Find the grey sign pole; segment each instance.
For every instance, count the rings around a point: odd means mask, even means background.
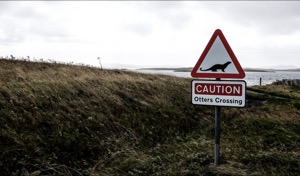
[[[220,143],[220,115],[221,107],[216,106],[215,109],[215,141],[214,152],[215,154],[214,163],[216,167],[219,166],[220,162],[219,161]]]
[[[219,160],[220,146],[220,119],[221,107],[217,106],[215,106],[215,138],[214,153],[215,153],[214,160],[215,167],[219,166],[220,162]],[[220,78],[216,78],[217,81],[220,81]]]

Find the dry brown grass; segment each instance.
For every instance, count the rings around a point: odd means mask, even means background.
[[[291,87],[283,88],[296,92],[280,92],[279,87],[258,87],[266,92],[280,96],[285,95],[285,100],[258,94],[248,94],[247,98],[262,101],[258,104],[250,104],[245,108],[222,108],[221,119],[221,167],[217,168],[212,167],[214,135],[213,136],[214,111],[213,107],[195,106],[191,104],[191,80],[187,79],[168,76],[142,74],[128,71],[99,69],[91,67],[49,63],[35,63],[23,61],[0,59],[0,174],[5,175],[27,175],[34,173],[57,175],[252,175],[299,175],[300,117],[299,103],[297,91]]]

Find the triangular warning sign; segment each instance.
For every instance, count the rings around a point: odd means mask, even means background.
[[[216,29],[207,45],[196,64],[193,69],[191,73],[192,77],[200,78],[198,77],[207,78],[245,78],[245,73],[238,61],[227,41],[220,29]]]

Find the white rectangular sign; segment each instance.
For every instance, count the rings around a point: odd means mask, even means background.
[[[240,107],[244,107],[246,104],[246,81],[226,80],[219,81],[215,80],[193,80],[192,83],[192,103],[196,105],[206,105],[219,106]]]

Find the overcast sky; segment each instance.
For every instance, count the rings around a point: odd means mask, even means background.
[[[129,65],[146,66],[170,66],[193,67],[196,63],[216,28],[221,29],[242,67],[261,67],[281,65],[288,65],[300,68],[300,2],[294,1],[283,2],[279,1],[249,1],[215,1],[211,2],[195,1],[114,1],[110,2],[100,1],[73,1],[55,2],[49,1],[29,2],[17,1],[13,2],[7,1],[0,1],[0,56],[6,56],[25,57],[51,59],[59,61],[81,63],[100,66],[96,57],[100,57],[104,67],[109,66],[114,63],[123,66]]]

